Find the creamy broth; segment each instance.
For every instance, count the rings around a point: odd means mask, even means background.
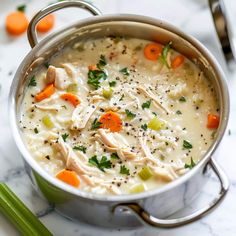
[[[30,77],[22,104],[20,124],[26,146],[39,165],[52,175],[82,190],[99,194],[131,194],[160,187],[176,179],[194,167],[204,155],[213,141],[219,120],[219,106],[214,89],[203,73],[194,64],[167,45],[159,45],[148,51],[147,45],[152,45],[151,42],[139,39],[130,39],[109,37],[91,41],[79,42],[57,54],[36,73]],[[66,170],[71,174],[66,177],[62,173]],[[42,93],[46,86],[48,91]],[[163,50],[158,54],[158,48]]]

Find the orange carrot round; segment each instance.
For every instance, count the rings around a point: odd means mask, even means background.
[[[79,98],[75,95],[71,93],[66,93],[64,94],[63,94],[60,96],[63,100],[68,101],[75,107],[80,104],[80,102]]]
[[[29,23],[27,18],[25,14],[22,12],[16,11],[18,12],[13,12],[7,15],[5,22],[5,26],[8,33],[15,36],[19,35],[23,33],[27,30],[28,24]]]
[[[51,14],[44,17],[44,18],[40,20],[36,27],[37,31],[42,32],[40,33],[44,33],[47,32],[53,28],[55,22],[55,18],[53,14]]]
[[[150,43],[146,45],[144,49],[144,55],[146,58],[146,59],[154,61],[157,60],[160,55],[161,55],[163,46],[159,44],[155,43]]]
[[[183,55],[179,55],[177,56],[173,59],[171,63],[171,67],[174,69],[182,65],[184,61],[184,59],[185,59]]]
[[[106,129],[110,129],[111,132],[119,132],[122,128],[122,121],[119,115],[116,113],[112,111],[108,111],[100,117],[99,121],[101,124],[101,126],[99,127]]]
[[[218,115],[208,114],[207,121],[207,128],[212,129],[217,129],[219,125],[220,121],[220,117]]]
[[[67,170],[65,169],[61,171],[56,175],[56,179],[57,178],[66,183],[70,185],[75,187],[79,187],[80,183],[80,181],[75,172],[73,171]]]
[[[94,71],[92,70],[97,70],[97,68],[98,70],[97,65],[90,65],[89,64],[88,69]]]
[[[42,91],[35,95],[35,99],[38,103],[39,102],[45,99],[50,97],[55,91],[55,88],[53,84],[50,84],[46,86]]]

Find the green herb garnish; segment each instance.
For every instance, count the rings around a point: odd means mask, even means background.
[[[115,160],[120,159],[118,155],[116,154],[118,153],[112,153],[110,157],[111,159]]]
[[[126,67],[122,69],[118,72],[120,72],[124,75],[127,76],[131,75],[130,74],[127,67]]]
[[[97,89],[101,86],[100,85],[101,80],[106,80],[107,76],[107,75],[104,71],[100,70],[89,70],[88,75],[88,79],[87,83],[92,86],[96,89]]]
[[[122,101],[124,97],[124,94],[122,94],[121,99],[120,97],[119,101]]]
[[[34,133],[36,134],[40,133],[39,132],[37,128],[34,128]]]
[[[179,99],[180,102],[186,102],[186,98],[183,96],[182,95]]]
[[[36,76],[32,76],[28,85],[28,87],[33,86],[31,87],[37,86],[37,83],[35,77]]]
[[[176,114],[181,115],[182,113],[179,109],[178,111],[177,109]]]
[[[26,5],[24,4],[17,6],[17,11],[24,12],[25,12],[26,8]]]
[[[100,127],[102,123],[98,121],[98,120],[96,117],[92,124],[91,128],[92,130],[100,128]]]
[[[151,102],[151,100],[148,100],[148,101],[142,104],[142,109],[149,108],[150,108]]]
[[[106,59],[104,55],[101,55],[100,58],[99,62],[98,62],[97,66],[101,71],[106,64],[107,66],[107,62]]]
[[[66,142],[66,140],[69,136],[69,134],[65,133],[66,134],[62,134],[61,136],[64,142]]]
[[[126,167],[124,166],[126,165],[122,165],[121,167],[120,165],[120,174],[122,174],[129,175],[130,173],[129,169]]]
[[[141,124],[141,128],[145,131],[146,131],[148,127],[147,128],[147,124],[143,124],[142,126]]]
[[[83,151],[81,152],[86,153],[87,148],[85,146],[79,145],[81,146],[74,146],[73,149],[76,150]]]
[[[169,43],[165,45],[163,49],[161,54],[160,59],[164,65],[166,65],[167,68],[171,68],[170,67],[167,61],[167,56],[171,46],[172,42],[169,42]]]
[[[127,109],[125,110],[127,118],[132,119],[137,116],[136,115],[136,114],[133,113]]]
[[[111,87],[115,87],[116,85],[116,81],[112,81],[110,82],[109,83],[110,88]]]
[[[96,166],[99,169],[104,172],[106,171],[103,169],[107,169],[111,168],[112,164],[110,160],[109,159],[108,161],[106,156],[102,156],[101,160],[100,161],[98,160],[96,155],[92,157],[91,157],[88,162],[92,165]]]
[[[183,148],[186,149],[192,149],[193,147],[191,143],[185,140],[183,140]]]
[[[47,68],[49,68],[50,64],[47,62],[46,61],[43,65]]]
[[[196,164],[193,160],[192,156],[191,159],[191,160],[190,164],[185,164],[185,166],[183,167],[187,168],[192,169]]]

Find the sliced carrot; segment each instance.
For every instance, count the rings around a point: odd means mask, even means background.
[[[5,26],[8,33],[16,36],[21,34],[25,32],[27,29],[29,23],[27,18],[25,14],[22,12],[16,11],[18,12],[13,12],[7,15],[5,22]]]
[[[75,95],[71,93],[66,93],[64,94],[63,94],[60,96],[63,100],[68,101],[74,106],[76,107],[76,106],[80,104],[80,102],[79,98]]]
[[[184,61],[184,59],[185,59],[183,55],[179,55],[177,56],[173,59],[171,63],[171,67],[174,69],[182,65]]]
[[[144,49],[144,55],[146,58],[146,59],[154,61],[157,60],[160,55],[161,55],[163,47],[161,44],[154,43],[150,43],[146,45]]]
[[[57,178],[66,183],[75,187],[79,187],[80,183],[80,181],[75,172],[73,171],[67,170],[65,169],[61,171],[56,175],[56,179]]]
[[[94,71],[92,70],[97,70],[97,68],[98,70],[97,65],[90,65],[89,64],[88,69]]]
[[[207,128],[212,129],[217,129],[219,125],[220,121],[220,117],[218,115],[208,114],[207,121]]]
[[[45,99],[50,97],[55,91],[55,88],[53,84],[50,84],[46,86],[42,91],[35,95],[35,99],[38,103],[39,102]]]
[[[110,129],[111,132],[119,132],[122,128],[122,121],[119,115],[116,113],[112,111],[108,111],[100,117],[99,121],[101,124],[101,126],[99,127],[106,129]]]
[[[55,16],[52,14],[45,16],[44,18],[40,20],[36,27],[37,31],[38,31],[42,33],[43,33],[47,32],[53,28],[55,21]]]

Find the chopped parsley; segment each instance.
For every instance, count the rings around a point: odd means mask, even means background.
[[[185,140],[183,140],[183,148],[186,149],[192,149],[193,147],[191,143]]]
[[[79,145],[81,146],[74,146],[73,149],[76,150],[83,151],[81,152],[86,153],[87,148],[85,146]]]
[[[47,62],[46,61],[43,65],[47,68],[49,68],[50,64]]]
[[[24,4],[17,6],[17,11],[24,12],[25,12],[26,8],[26,5]]]
[[[98,121],[98,120],[96,117],[92,124],[91,128],[92,130],[100,128],[100,127],[102,123]]]
[[[119,155],[118,157],[117,153],[112,153],[110,157],[111,159],[115,160],[119,159]]]
[[[180,102],[186,102],[186,98],[183,96],[182,95],[179,99]]]
[[[107,76],[107,74],[102,70],[89,70],[88,75],[88,79],[87,83],[93,87],[95,88],[93,89],[97,89],[101,86],[100,85],[101,80],[106,80]]]
[[[124,94],[122,94],[121,99],[120,97],[119,101],[122,101],[124,97]]]
[[[185,164],[185,166],[183,167],[187,168],[192,169],[196,164],[193,160],[192,156],[191,159],[191,160],[190,164]]]
[[[143,124],[142,126],[141,124],[141,128],[145,131],[146,131],[148,127],[147,128],[147,124]]]
[[[165,45],[163,49],[161,54],[160,59],[164,65],[166,65],[167,68],[171,68],[170,67],[167,61],[167,56],[171,46],[172,42],[169,42],[169,43]]]
[[[127,67],[126,67],[122,69],[118,72],[120,72],[124,75],[127,76],[131,75],[130,74]]]
[[[177,109],[176,114],[181,115],[182,113],[179,109],[178,111]]]
[[[100,70],[104,69],[102,68],[107,65],[107,63],[106,59],[104,55],[102,55],[101,54],[100,59],[97,65],[97,66]]]
[[[66,140],[69,136],[69,134],[65,133],[66,134],[62,134],[61,136],[64,142],[66,142]]]
[[[36,134],[40,133],[39,132],[37,128],[34,128],[34,133]]]
[[[102,156],[102,157],[100,161],[98,160],[96,155],[92,157],[90,157],[88,162],[92,165],[95,166],[102,171],[105,172],[104,168],[105,169],[107,169],[111,168],[112,164],[110,160],[109,159],[108,161],[106,156]]]
[[[133,113],[127,109],[125,111],[127,118],[132,119],[136,117],[136,114]]]
[[[151,100],[150,100],[146,101],[146,102],[142,104],[142,109],[149,108],[150,108],[151,102]]]
[[[35,77],[36,76],[32,76],[28,85],[28,87],[33,86],[31,87],[37,86],[37,83]]]
[[[115,87],[116,85],[116,81],[112,81],[110,82],[109,83],[110,88],[111,87]]]
[[[126,165],[122,165],[121,167],[120,165],[120,174],[122,174],[129,175],[130,173],[129,169],[126,167],[124,166]]]

